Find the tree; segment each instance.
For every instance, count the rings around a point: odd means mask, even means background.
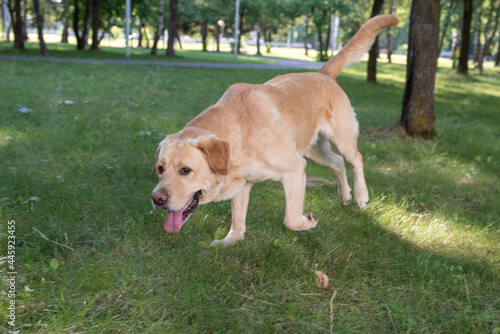
[[[401,123],[408,134],[412,136],[416,136],[426,138],[431,138],[436,135],[435,126],[434,103],[434,97],[435,77],[437,65],[439,34],[440,0],[413,0],[411,8],[406,81],[403,99],[403,108],[402,112]]]
[[[497,52],[495,58],[494,65],[495,67],[499,67],[500,65],[500,43],[499,41],[497,48]]]
[[[88,24],[90,13],[90,8],[91,4],[90,0],[85,0],[85,10],[83,18],[83,27],[81,33],[79,30],[80,13],[79,0],[74,0],[73,27],[75,36],[77,40],[77,50],[85,50],[85,46],[87,45],[88,35]]]
[[[455,0],[450,0],[450,1],[446,15],[444,25],[442,29],[442,32],[438,50],[438,56],[442,49],[445,37],[447,33],[447,29],[450,23],[452,13],[453,13],[452,9],[455,2]]]
[[[154,37],[153,46],[151,50],[151,55],[156,55],[157,53],[157,47],[160,36],[163,30],[162,28],[163,24],[164,16],[164,0],[159,0],[158,3],[158,9],[157,24]]]
[[[485,41],[483,49],[478,59],[478,66],[481,76],[483,73],[483,63],[486,56],[492,43],[499,24],[500,8],[500,0],[496,0],[496,6],[494,6],[492,2],[491,6],[492,6],[487,26],[490,30],[488,36],[488,29],[486,29],[485,34]],[[492,16],[496,11],[495,20],[494,18],[493,28],[490,27],[491,21],[493,21]]]
[[[11,20],[14,32],[14,44],[13,49],[19,51],[25,49],[24,43],[25,39],[24,36],[25,26],[25,22],[22,17],[21,6],[21,0],[8,0],[8,6],[11,18]],[[11,2],[14,1],[14,4]]]
[[[98,30],[100,26],[100,0],[92,0],[92,41],[91,50],[97,50],[100,48],[98,47],[100,40],[98,34]]]
[[[387,51],[387,58],[389,63],[392,63],[392,59],[391,59],[393,47],[393,38],[392,31],[393,33],[393,28],[392,26],[387,28],[386,39],[387,37],[387,47],[386,45]],[[389,0],[391,1],[390,8],[390,12],[392,15],[396,15],[397,4],[397,0]]]
[[[166,52],[166,56],[168,57],[172,57],[175,55],[174,46],[175,39],[177,35],[177,9],[178,0],[170,0],[170,11],[169,26],[168,30],[169,34],[168,43]]]
[[[457,73],[465,75],[469,74],[468,73],[468,62],[470,42],[470,34],[472,17],[473,7],[473,0],[463,0],[464,2],[463,6],[462,27],[461,36],[460,53],[459,57]]]
[[[377,36],[369,51],[369,57],[367,67],[367,81],[376,83],[377,59],[379,55],[379,49],[378,36]],[[370,18],[379,15],[381,11],[384,0],[374,0]]]
[[[33,0],[34,4],[34,8],[36,17],[36,22],[37,28],[40,47],[40,51],[42,56],[48,56],[48,53],[46,45],[44,40],[43,33],[43,16],[41,13],[39,0]]]

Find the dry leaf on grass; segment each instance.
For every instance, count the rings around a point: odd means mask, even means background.
[[[318,287],[329,288],[329,280],[328,276],[321,271],[315,271],[316,277],[316,282],[318,286]]]

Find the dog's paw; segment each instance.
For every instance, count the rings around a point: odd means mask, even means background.
[[[369,199],[368,195],[364,196],[360,196],[355,198],[357,205],[360,209],[362,209],[366,208],[367,204],[369,200]]]
[[[285,225],[289,230],[294,231],[303,231],[308,230],[315,227],[316,226],[318,221],[316,217],[312,213],[308,213],[304,215],[303,215],[301,220],[297,223],[292,223],[289,221],[285,220]]]
[[[349,197],[345,198],[341,198],[341,205],[346,206],[351,202],[352,198],[349,194]]]
[[[308,213],[303,217],[307,220],[306,225],[306,230],[313,228],[317,226],[318,220],[313,213]]]
[[[218,240],[214,240],[210,245],[211,247],[215,247],[220,245],[225,246],[231,245],[234,244],[239,241],[243,240],[244,238],[243,236],[239,236],[231,235],[231,233],[229,233],[224,239]]]
[[[214,240],[210,245],[210,247],[224,246],[228,245],[224,242],[224,239],[220,240]]]

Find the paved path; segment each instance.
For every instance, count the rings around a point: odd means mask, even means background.
[[[325,64],[320,62],[313,62],[276,58],[257,58],[278,62],[278,64],[260,64],[228,63],[207,63],[185,62],[156,61],[107,59],[91,59],[69,58],[52,57],[30,56],[16,56],[0,55],[0,60],[29,60],[44,61],[59,62],[82,63],[104,63],[124,65],[157,66],[171,67],[194,68],[227,69],[303,69],[318,70]],[[251,57],[246,57],[242,56],[242,58],[254,59]]]

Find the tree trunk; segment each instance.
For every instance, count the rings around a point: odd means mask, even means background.
[[[392,26],[387,28],[387,33],[386,38],[387,36],[387,58],[389,63],[392,63],[392,49],[393,47],[392,42],[393,38],[392,34],[393,28]],[[397,0],[393,0],[390,11],[392,15],[396,15],[397,4]]]
[[[220,40],[221,28],[218,23],[215,24],[216,40],[216,52],[220,52]]]
[[[78,0],[74,0],[74,8],[73,27],[76,39],[77,39],[77,50],[85,50],[85,46],[87,45],[88,31],[88,22],[90,14],[90,0],[86,0],[86,5],[83,22],[83,30],[80,35],[79,26],[79,19],[80,9],[78,4]]]
[[[145,31],[145,24],[140,19],[139,31],[139,35],[137,48],[143,49],[141,48],[143,48],[142,44],[144,36],[143,31],[144,29]]]
[[[481,31],[481,5],[479,4],[476,9],[476,17],[474,33],[473,46],[473,63],[476,64],[478,63],[480,53],[481,45],[480,39]]]
[[[369,57],[367,67],[367,81],[370,82],[376,83],[376,72],[377,60],[379,53],[378,36],[377,36],[369,51]],[[379,15],[383,4],[384,0],[374,0],[374,1],[370,18]]]
[[[498,46],[497,52],[495,58],[494,67],[499,67],[500,65],[500,43],[499,41]]]
[[[328,59],[328,53],[330,46],[331,35],[332,29],[332,23],[331,16],[332,15],[328,14],[329,19],[328,20],[327,34],[325,42],[325,59]],[[332,55],[333,57],[333,54]]]
[[[67,44],[68,44],[68,36],[69,24],[70,20],[69,19],[69,4],[70,6],[69,0],[64,2],[63,13],[63,29],[60,43]]]
[[[318,24],[317,27],[318,36],[319,48],[319,60],[323,60],[323,46],[322,31],[320,26]]]
[[[41,55],[45,57],[48,56],[48,53],[46,45],[44,41],[43,32],[43,16],[40,11],[40,7],[39,0],[33,0],[34,4],[34,9],[35,11],[37,28]]]
[[[449,5],[445,20],[443,29],[439,45],[438,52],[438,57],[442,50],[444,40],[446,35],[452,12],[452,10],[455,0],[451,0]]]
[[[434,100],[435,77],[437,66],[437,58],[439,35],[440,0],[414,0],[411,7],[409,39],[406,82],[403,99],[403,107],[401,123],[408,134],[412,136],[416,136],[426,138],[431,138],[436,135],[435,126]]]
[[[267,37],[266,52],[266,53],[270,54],[271,53],[272,43],[272,32],[270,28],[268,31]]]
[[[182,50],[183,50],[183,49],[180,37],[178,33],[178,30],[176,30],[176,38],[178,42],[179,46],[179,49]]]
[[[92,41],[91,50],[95,50],[94,51],[99,49],[99,41],[100,41],[99,37],[98,32],[100,25],[100,0],[92,0]]]
[[[457,58],[456,53],[459,45],[458,34],[458,26],[454,31],[452,38],[451,50],[452,68],[453,69],[457,68],[456,67],[456,62]]]
[[[208,26],[208,21],[204,19],[201,23],[201,28],[202,46],[202,51],[207,51],[207,44]]]
[[[468,62],[470,42],[470,35],[471,25],[473,6],[473,0],[464,0],[462,24],[461,41],[460,53],[459,57],[457,73],[467,75],[468,73]]]
[[[256,27],[257,33],[257,38],[256,45],[257,51],[256,55],[261,56],[260,47],[261,32],[260,27],[260,23],[257,23],[257,29]]]
[[[23,26],[23,34],[24,42],[27,42],[28,40],[27,27],[27,17],[28,9],[27,0],[22,0],[23,2],[22,6],[23,10],[23,12],[22,19],[24,23]]]
[[[63,27],[62,36],[61,34],[61,39],[60,43],[64,44],[68,44],[68,39],[69,31],[68,33],[69,27],[69,23],[68,19],[65,19]]]
[[[14,7],[12,8],[11,0],[9,0],[8,3],[9,10],[11,17],[14,34],[14,44],[13,49],[18,51],[25,50],[24,41],[24,32],[23,34],[24,28],[25,23],[22,19],[21,6],[21,0],[14,0]]]
[[[156,55],[157,53],[158,42],[160,37],[160,35],[162,32],[162,28],[164,17],[164,0],[159,0],[158,7],[158,14],[157,25],[153,43],[153,46],[151,51],[151,55]]]
[[[166,56],[169,57],[175,56],[174,46],[175,38],[177,35],[176,23],[177,19],[177,8],[178,0],[170,0],[170,13],[169,26],[168,30],[169,32],[168,44],[166,52]]]
[[[308,36],[308,18],[307,14],[305,15],[304,16],[304,41],[305,55],[308,56],[308,46],[307,42]]]
[[[490,33],[489,36],[487,35],[488,31],[486,31],[485,42],[482,53],[481,53],[479,58],[478,61],[478,66],[480,74],[481,76],[483,73],[483,65],[484,59],[486,56],[493,40],[498,27],[500,13],[499,9],[500,5],[500,0],[497,0],[496,5],[494,8],[492,3],[491,13],[492,12],[496,11],[497,13],[494,24],[492,29],[490,29]]]

